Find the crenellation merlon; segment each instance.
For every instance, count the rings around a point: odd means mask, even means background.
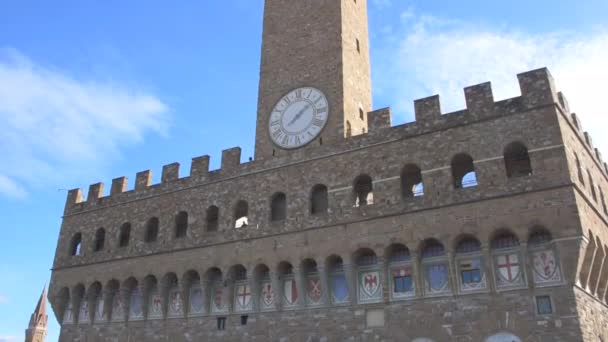
[[[593,142],[591,137],[589,133],[588,132],[584,132],[584,136],[586,144],[593,150]]]
[[[581,123],[579,119],[577,114],[575,113],[571,113],[571,118],[572,122],[576,128],[576,129],[580,131],[582,128]]]
[[[601,165],[602,163],[603,165],[603,160],[602,155],[598,148],[594,148],[595,154],[597,158]]]
[[[145,170],[147,171],[142,171],[137,173],[136,176],[135,191],[141,190],[145,190],[151,186],[152,174],[151,170]]]
[[[565,114],[570,114],[570,108],[569,103],[563,92],[558,92],[558,97],[559,103],[561,106]]]
[[[522,98],[526,107],[535,107],[545,105],[558,104],[559,102],[554,80],[552,76],[547,68],[538,69],[523,73],[517,75],[519,82]]]
[[[112,184],[110,194],[110,196],[112,196],[120,194],[126,192],[128,182],[128,178],[126,177],[120,177],[112,180]]]
[[[392,125],[391,118],[392,120],[392,116],[391,107],[380,109],[367,113],[368,132],[375,132],[382,129],[386,128],[390,128]]]
[[[198,157],[192,158],[190,173],[190,177],[194,179],[200,180],[205,178],[209,172],[210,159],[210,155],[206,155]]]
[[[425,125],[431,125],[437,122],[441,118],[441,114],[440,98],[438,94],[433,96],[416,100],[414,101],[415,113],[415,118],[418,123]]]
[[[98,201],[103,195],[104,183],[102,182],[98,182],[100,183],[96,183],[89,186],[89,189],[87,198],[87,202],[90,203],[94,203]]]
[[[231,173],[235,172],[240,164],[241,158],[241,147],[236,147],[228,149],[222,151],[221,168],[222,172],[227,173]]]
[[[66,210],[74,206],[83,202],[83,196],[82,189],[78,188],[70,190],[69,189],[66,201],[66,207],[65,205]]]
[[[464,88],[466,105],[469,113],[471,115],[478,118],[494,114],[494,109],[495,103],[491,83],[489,82],[484,83]]]
[[[164,165],[162,169],[161,183],[170,183],[178,180],[179,178],[180,163],[173,163],[172,164]]]

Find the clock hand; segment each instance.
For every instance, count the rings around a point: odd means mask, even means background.
[[[294,124],[297,120],[299,120],[302,115],[309,109],[310,105],[308,104],[306,104],[304,108],[299,111],[296,115],[288,124],[288,126],[290,126]]]

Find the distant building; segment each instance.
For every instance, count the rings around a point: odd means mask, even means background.
[[[47,324],[48,316],[46,312],[46,301],[47,293],[45,288],[42,293],[38,301],[36,308],[31,317],[28,328],[25,333],[25,342],[44,342],[46,337],[47,331]]]
[[[133,190],[127,190],[127,178],[115,178],[107,195],[101,182],[90,187],[85,200],[80,189],[69,191],[55,257],[49,297],[61,329],[60,341],[192,341],[329,342],[354,341],[437,342],[552,342],[607,341],[608,245],[608,167],[545,68],[518,75],[522,96],[496,102],[489,82],[464,89],[467,109],[442,114],[438,95],[415,101],[416,122],[392,127],[390,109],[372,110],[367,9],[366,0],[266,0],[254,160],[242,164],[240,147],[224,150],[220,170],[209,171],[209,156],[193,158],[189,176],[180,177],[179,163],[164,166],[160,184],[151,185],[151,171],[138,172]],[[226,102],[225,113],[206,113],[230,117],[231,103]]]

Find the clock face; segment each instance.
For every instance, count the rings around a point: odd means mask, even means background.
[[[294,89],[278,101],[273,110],[270,116],[269,123],[269,130],[270,136],[273,142],[280,147],[286,149],[294,149],[305,145],[310,142],[318,136],[327,123],[329,112],[329,108],[327,99],[323,93],[317,89],[309,87]]]

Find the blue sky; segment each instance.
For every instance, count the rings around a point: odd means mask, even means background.
[[[176,161],[182,163],[182,176],[187,173],[191,157],[210,154],[213,168],[218,166],[221,149],[241,145],[244,160],[253,154],[263,0],[181,1],[169,7],[165,1],[62,1],[4,0],[0,14],[0,131],[0,216],[2,220],[0,258],[0,342],[20,341],[41,290],[49,278],[67,188],[88,188],[89,184],[125,175],[133,183],[135,172],[151,168],[157,183],[162,166]],[[518,95],[516,73],[547,65],[604,154],[608,153],[603,99],[608,71],[608,3],[604,0],[469,1],[395,0],[370,0],[370,27],[375,108],[393,106],[395,124],[412,120],[413,99],[439,93],[445,112],[464,108],[463,87],[492,80],[496,99]],[[57,341],[58,327],[52,316],[48,341]]]

